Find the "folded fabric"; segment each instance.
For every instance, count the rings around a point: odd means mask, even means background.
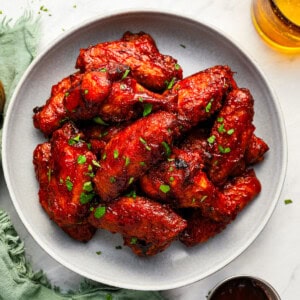
[[[58,287],[51,287],[50,283],[43,272],[34,272],[25,257],[24,245],[14,228],[7,213],[0,209],[0,287],[0,299],[9,300],[45,300],[59,300],[72,299],[83,300],[87,299],[92,300],[100,299],[109,300],[161,300],[164,298],[157,292],[137,291],[117,288],[85,280],[81,285],[77,291],[70,291],[66,294],[60,293]]]
[[[0,299],[7,300],[51,300],[72,299],[83,300],[87,299],[92,300],[100,299],[111,300],[159,300],[163,299],[159,292],[135,291],[108,286],[90,281],[85,279],[77,290],[66,293],[60,293],[58,287],[52,287],[43,271],[34,272],[30,264],[25,258],[24,244],[20,239],[12,224],[10,219],[7,213],[0,209]],[[8,20],[4,19],[0,25],[0,79],[3,83],[5,90],[7,102],[5,106],[5,111],[14,89],[25,70],[35,57],[39,40],[40,24],[39,19],[33,19],[31,13],[27,13],[12,25],[12,20]]]

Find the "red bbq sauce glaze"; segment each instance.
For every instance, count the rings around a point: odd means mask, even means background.
[[[234,278],[219,286],[213,293],[209,298],[209,300],[270,300],[275,299],[269,297],[264,289],[255,280],[248,278]]]

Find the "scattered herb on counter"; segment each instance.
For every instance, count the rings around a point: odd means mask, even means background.
[[[293,203],[294,202],[290,199],[285,199],[284,202],[286,205]]]
[[[97,251],[96,253],[97,255],[101,255],[103,253],[101,251]]]

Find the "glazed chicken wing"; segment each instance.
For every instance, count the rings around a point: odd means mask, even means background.
[[[91,177],[93,173],[93,162],[96,158],[94,154],[90,152],[86,143],[82,141],[82,137],[80,133],[71,123],[67,123],[53,134],[50,142],[46,142],[37,146],[34,152],[33,159],[37,178],[40,186],[39,195],[39,199],[42,206],[49,216],[52,219],[65,231],[76,240],[83,241],[88,241],[93,235],[95,231],[94,227],[87,223],[87,217],[90,211],[90,205],[95,197]]]
[[[175,59],[170,56],[161,54],[158,49],[155,42],[150,35],[142,32],[135,34],[128,32],[127,31],[120,40],[109,42],[100,43],[85,49],[81,49],[76,64],[76,68],[79,68],[83,72],[90,70],[95,70],[103,67],[104,66],[108,69],[110,73],[118,73],[120,70],[129,69],[133,77],[141,84],[147,88],[154,91],[161,91],[165,89],[169,82],[182,78],[182,70]]]
[[[165,157],[174,138],[179,135],[179,130],[176,115],[161,111],[140,119],[128,126],[123,130],[118,133],[109,141],[104,150],[104,153],[100,162],[101,167],[98,170],[94,179],[97,191],[103,201],[108,201],[117,197],[150,168]]]
[[[86,120],[95,117],[103,101],[108,95],[111,89],[111,83],[106,72],[96,71],[81,74],[77,73],[65,78],[59,83],[52,88],[51,96],[43,106],[35,108],[33,118],[34,126],[42,131],[47,136],[51,135],[56,129],[60,128],[65,121],[70,120]]]
[[[107,204],[98,206],[90,216],[89,221],[94,227],[105,229],[113,233],[119,233],[123,235],[125,240],[125,244],[131,247],[136,254],[143,256],[148,256],[153,255],[165,249],[179,234],[186,226],[186,221],[167,207],[143,197],[121,197]],[[101,214],[97,214],[99,210],[103,210]]]
[[[223,106],[212,128],[209,140],[211,147],[210,152],[212,156],[209,174],[210,179],[217,185],[221,185],[225,183],[228,177],[235,169],[243,158],[255,128],[253,124],[252,124],[254,112],[253,107],[253,99],[248,89],[236,89],[229,93]]]
[[[224,97],[231,89],[236,88],[236,84],[233,78],[233,73],[229,67],[218,65],[219,66],[212,67],[183,79],[177,82],[170,91],[165,92],[165,94],[177,94],[177,112],[180,119],[186,121],[190,127],[197,125],[201,121],[207,120],[209,118],[217,111],[221,108]]]

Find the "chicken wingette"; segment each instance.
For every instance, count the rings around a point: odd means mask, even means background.
[[[137,33],[126,32],[120,40],[109,42],[104,42],[81,50],[76,62],[76,68],[79,68],[83,72],[89,70],[93,70],[105,67],[111,73],[115,73],[124,72],[124,70],[129,69],[133,77],[141,84],[147,88],[154,91],[161,91],[166,89],[170,82],[176,81],[182,78],[182,69],[174,58],[168,55],[164,55],[160,53],[153,38],[150,35],[143,32]]]
[[[89,218],[89,222],[95,227],[107,230],[113,233],[118,233],[122,234],[125,240],[125,244],[132,248],[135,253],[142,256],[150,256],[156,254],[169,246],[172,241],[178,237],[179,233],[185,229],[186,225],[186,221],[173,211],[166,206],[150,200],[146,198],[137,196],[138,197],[121,197],[107,204],[101,204],[95,208]]]
[[[82,135],[71,123],[67,123],[62,128],[55,131],[50,141],[38,145],[34,151],[33,158],[36,174],[40,186],[39,193],[39,200],[43,208],[52,220],[66,232],[75,239],[81,241],[85,242],[91,239],[96,229],[86,221],[90,211],[91,204],[94,203],[95,195],[93,188],[92,178],[93,174],[95,155],[88,149],[88,145],[82,139]]]

